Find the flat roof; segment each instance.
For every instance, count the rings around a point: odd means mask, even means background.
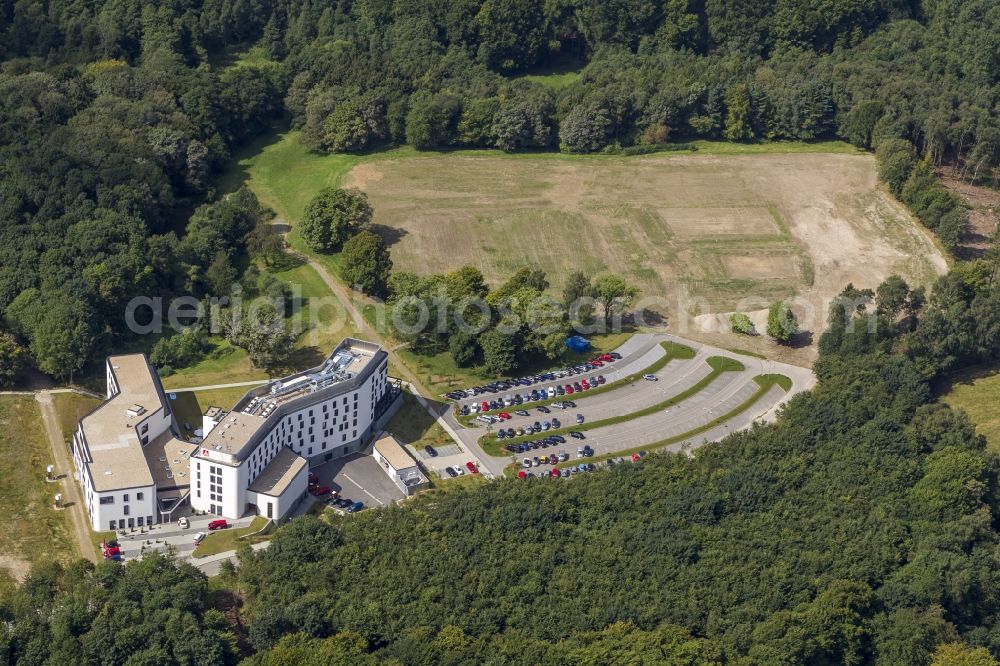
[[[286,406],[295,409],[304,408],[358,388],[359,382],[367,378],[387,355],[378,344],[346,337],[319,366],[268,383],[249,390],[209,433],[205,433],[205,438],[195,456],[228,465],[241,465],[255,442],[254,437],[268,421],[276,423]],[[201,455],[203,448],[231,456],[231,460],[220,460]]]
[[[226,415],[206,436],[200,447],[238,456],[249,439],[265,424],[265,419],[259,416],[233,411]]]
[[[292,451],[289,447],[283,447],[249,487],[250,491],[271,496],[280,496],[288,489],[293,480],[308,467],[306,460]]]
[[[198,445],[181,440],[173,436],[171,431],[167,431],[144,447],[144,453],[148,467],[151,471],[158,488],[168,489],[174,487],[187,487],[191,485],[189,457],[198,449]]]
[[[374,449],[397,471],[417,466],[416,462],[396,439],[392,435],[384,434],[374,443]]]
[[[108,357],[108,362],[119,389],[118,394],[81,419],[81,425],[91,460],[88,465],[96,491],[101,492],[118,489],[153,485],[153,479],[139,438],[135,431],[136,426],[152,414],[165,408],[162,391],[155,373],[143,353]]]

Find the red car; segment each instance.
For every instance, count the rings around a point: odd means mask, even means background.
[[[481,409],[480,411],[484,412],[489,411],[489,403],[485,401],[481,403]]]
[[[474,463],[470,461],[466,463],[466,465],[467,469],[473,474],[477,474],[478,470]]]
[[[600,361],[609,363],[613,361],[615,359],[609,354],[605,353],[598,357]]]
[[[511,415],[509,413],[505,412],[500,412],[497,417],[501,419],[502,420],[507,420],[511,419]]]
[[[581,385],[584,390],[588,390],[590,388],[590,384],[585,380],[581,380]]]
[[[329,494],[332,490],[326,486],[321,486],[316,488],[315,488],[310,491],[314,496],[319,497]]]
[[[225,529],[229,527],[227,520],[223,519],[217,519],[212,521],[208,525],[208,529],[211,531],[222,529]]]
[[[573,394],[574,392],[574,388],[570,385],[568,384],[564,386],[564,390],[566,394]]]
[[[596,367],[601,367],[604,363],[600,360],[595,358],[590,361],[590,364]]]
[[[517,475],[519,479],[523,479],[526,478],[526,473],[524,470],[520,470]]]

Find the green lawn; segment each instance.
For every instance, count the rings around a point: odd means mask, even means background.
[[[404,392],[402,406],[386,427],[386,430],[402,442],[420,448],[428,445],[436,447],[453,443],[452,439],[429,413],[424,408],[413,395],[408,392]]]
[[[343,154],[321,155],[310,151],[299,141],[299,133],[294,130],[276,134],[266,135],[237,153],[233,165],[220,181],[220,191],[226,192],[235,190],[241,184],[245,184],[255,193],[262,203],[274,209],[279,217],[293,222],[300,219],[308,202],[324,187],[337,186],[342,178],[350,169],[367,158],[363,156]]]
[[[571,423],[562,428],[550,430],[546,434],[563,434],[570,431],[584,431],[614,425],[657,413],[685,401],[702,391],[723,372],[739,372],[744,370],[745,366],[737,360],[726,357],[717,356],[706,359],[711,369],[710,373],[689,388],[660,402],[637,411],[583,424]],[[503,447],[507,444],[515,444],[534,439],[536,435],[527,435],[511,439],[499,440],[493,435],[480,439],[480,444],[488,454],[499,457],[508,455]]]
[[[1000,401],[1000,367],[995,366],[981,366],[965,370],[952,377],[945,388],[941,399],[952,408],[964,410],[976,425],[977,431],[986,437],[988,448],[995,453],[1000,453],[1000,410],[996,409]]]
[[[60,428],[64,441],[69,442],[77,429],[79,420],[81,418],[97,407],[102,401],[98,399],[76,393],[52,393],[54,407],[58,415]]]
[[[6,570],[16,577],[24,576],[30,564],[55,561],[66,562],[76,556],[70,513],[66,510],[58,511],[53,508],[54,496],[60,486],[45,482],[45,467],[52,463],[51,453],[38,405],[33,396],[5,395],[0,397],[0,474],[4,480],[0,487],[0,511],[4,517],[0,537],[0,571]]]
[[[199,558],[217,554],[236,549],[240,542],[239,537],[255,533],[263,528],[269,520],[257,515],[247,527],[235,529],[230,528],[209,533],[203,541],[194,550],[193,557]]]

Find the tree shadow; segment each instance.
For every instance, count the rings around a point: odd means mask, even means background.
[[[791,338],[788,344],[788,346],[795,349],[799,349],[811,346],[813,343],[814,336],[812,331],[800,331]]]
[[[406,229],[393,227],[381,224],[371,224],[370,230],[382,238],[386,245],[390,247],[397,243],[409,233]]]
[[[294,350],[288,359],[285,370],[295,372],[318,366],[325,360],[326,354],[316,346],[307,346]]]
[[[961,369],[934,382],[933,388],[936,395],[944,395],[949,393],[957,386],[972,386],[976,381],[994,376],[1000,370],[1000,366],[996,363],[986,363]]]

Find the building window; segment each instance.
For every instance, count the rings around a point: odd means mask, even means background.
[[[123,515],[129,515],[130,511],[130,507],[127,505],[126,504],[123,508]]]
[[[125,527],[125,520],[123,519],[119,519],[118,524],[118,528],[120,529],[124,529]]]
[[[111,520],[110,522],[109,520],[109,530],[114,531],[116,528],[116,522],[115,520]]]
[[[144,495],[142,492],[138,492],[137,491],[136,496],[137,501],[141,501],[144,499]]]
[[[105,497],[101,497],[100,500],[100,504],[104,505],[113,504],[114,504],[114,497],[112,496],[107,496]]]
[[[144,524],[144,517],[140,516],[136,518],[137,522],[137,525],[141,528]]]
[[[129,503],[129,493],[128,495],[127,493],[123,495],[123,502],[127,503],[128,501]]]
[[[267,506],[267,518],[271,519],[272,517],[273,519],[273,503],[268,501]]]

